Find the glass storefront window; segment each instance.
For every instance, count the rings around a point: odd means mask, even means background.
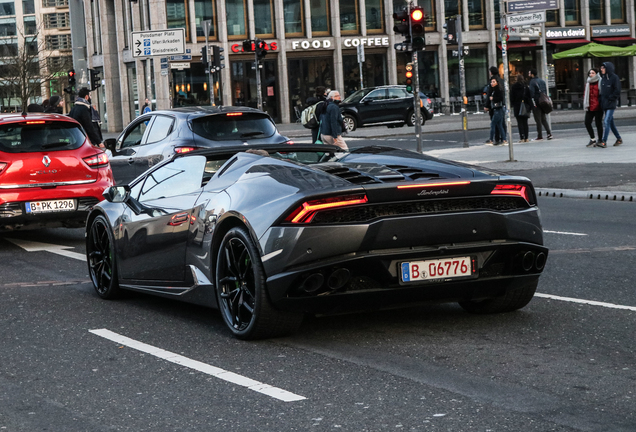
[[[166,0],[167,28],[185,28],[186,37],[186,41],[189,41],[188,17],[186,5],[186,0]]]
[[[273,37],[274,33],[273,29],[272,12],[272,0],[253,0],[254,10],[254,16],[258,18],[255,21],[255,32],[257,36],[268,37],[266,36]]]
[[[564,0],[564,5],[565,17],[566,25],[576,25],[580,24],[579,0]]]
[[[624,11],[625,9],[624,0],[610,0],[611,23],[625,23],[625,15]]]
[[[247,37],[246,22],[246,8],[243,0],[226,0],[226,7],[227,27],[228,39],[239,39]]]
[[[366,14],[366,26],[368,34],[378,33],[382,33],[384,28],[383,23],[383,13],[382,0],[366,0],[365,12]]]
[[[283,6],[285,33],[286,36],[300,36],[304,35],[303,26],[302,0],[283,0]]]
[[[488,53],[486,48],[470,48],[470,55],[464,58],[466,93],[467,96],[480,95],[488,80]],[[449,96],[461,96],[460,90],[461,88],[459,77],[459,62],[458,57],[453,57],[450,49],[448,55],[449,92]]]
[[[253,61],[244,60],[246,61],[231,61],[232,82],[231,80],[232,101],[232,106],[242,106],[257,107],[258,103],[257,87],[256,82],[256,74],[252,66]],[[269,114],[276,122],[280,121],[277,99],[278,97],[276,59],[268,59],[262,61],[263,68],[261,70],[261,90],[263,105],[263,110]]]
[[[198,62],[191,62],[191,69],[177,70],[172,70],[172,83],[173,107],[192,106],[196,106],[200,105],[205,106],[211,104],[210,98],[208,74],[205,73],[204,66]],[[221,85],[217,81],[221,74],[215,74],[215,101],[217,105],[222,104],[219,98],[218,89]]]
[[[460,0],[444,0],[445,8],[445,17],[446,21],[447,21],[452,18],[456,15],[461,14],[461,5],[462,1]]]
[[[430,98],[440,97],[439,90],[439,65],[437,51],[421,51],[418,56],[418,67],[420,91]],[[410,55],[403,53],[397,53],[396,58],[398,77],[398,84],[405,84],[405,65],[412,61]]]
[[[138,92],[137,85],[136,66],[134,62],[126,64],[128,89],[129,105],[131,120],[138,116],[140,113],[138,105]]]
[[[312,35],[319,36],[324,36],[329,35],[329,17],[328,0],[310,0],[311,15]]]
[[[202,26],[204,21],[209,20],[211,21],[210,31],[209,32],[208,37],[213,40],[217,38],[216,32],[215,11],[213,0],[195,0],[194,4],[195,10],[195,19],[197,39],[199,41],[205,41],[205,34]]]
[[[469,0],[468,4],[469,26],[470,29],[481,29],[485,28],[484,5],[483,0]]]
[[[589,0],[589,18],[591,24],[604,24],[604,4],[603,0]]]
[[[290,111],[292,122],[296,119],[296,110],[302,111],[306,106],[306,101],[310,96],[314,96],[316,87],[323,86],[329,89],[335,89],[333,86],[333,57],[330,55],[325,57],[297,58],[292,58],[288,57],[287,61],[288,65],[288,77],[290,101]]]
[[[343,1],[339,2],[340,21],[341,27],[341,34],[345,35],[348,34],[359,34],[358,9],[358,4],[357,0],[352,1]]]
[[[386,66],[386,54],[373,54],[365,53],[365,60],[362,71],[363,81],[363,88],[376,86],[387,85],[388,81]],[[361,88],[360,85],[360,66],[357,60],[357,54],[347,55],[343,54],[344,90],[343,99]]]

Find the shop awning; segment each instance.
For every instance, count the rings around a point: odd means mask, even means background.
[[[587,44],[591,42],[586,39],[551,39],[546,41],[549,43],[552,44]]]
[[[612,37],[603,37],[593,38],[592,37],[593,41],[602,43],[605,42],[619,42],[623,41],[630,42],[636,42],[636,38],[633,38],[629,36],[616,36]]]
[[[541,49],[542,47],[541,45],[537,45],[535,42],[531,41],[516,41],[512,42],[508,42],[507,44],[507,48],[508,50],[519,49]],[[501,51],[501,43],[496,44]]]
[[[633,53],[627,48],[611,46],[594,43],[591,43],[568,50],[553,54],[551,58],[555,59],[577,58],[582,57],[588,58],[593,57],[604,57],[627,56],[633,55]]]

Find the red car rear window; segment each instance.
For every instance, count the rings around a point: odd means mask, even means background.
[[[43,124],[12,123],[0,125],[0,151],[10,153],[23,153],[48,151],[73,150],[79,148],[84,143],[85,137],[81,130],[74,123],[58,122],[47,122]]]

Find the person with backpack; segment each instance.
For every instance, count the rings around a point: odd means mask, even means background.
[[[305,109],[301,118],[304,120],[303,125],[311,129],[312,133],[312,143],[314,143],[318,140],[320,128],[320,119],[323,112],[326,99],[326,88],[323,86],[316,86],[315,95],[310,97],[306,101],[306,105],[309,107]]]
[[[540,106],[539,101],[542,93],[547,95],[547,86],[545,81],[537,76],[537,72],[536,69],[530,69],[529,74],[530,79],[529,88],[530,94],[533,101],[533,111],[534,119],[536,123],[538,136],[534,141],[543,141],[542,124],[547,133],[547,139],[550,140],[553,138],[550,127],[546,118],[546,114]]]
[[[328,95],[327,100],[325,103],[326,107],[321,117],[321,140],[326,144],[339,146],[344,150],[348,150],[348,146],[342,137],[343,125],[343,118],[339,106],[341,99],[340,93],[333,89]]]
[[[517,122],[520,138],[520,142],[528,142],[529,138],[529,132],[528,121],[531,110],[529,89],[523,76],[520,72],[517,76],[515,84],[512,85],[510,93],[511,100],[511,104],[513,107],[513,112]]]

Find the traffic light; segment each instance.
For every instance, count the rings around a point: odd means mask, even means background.
[[[405,74],[406,78],[406,89],[409,93],[413,91],[412,81],[413,73],[413,64],[411,63],[407,63],[406,66],[406,70]]]
[[[201,48],[201,62],[206,70],[209,69],[209,62],[208,51],[207,46],[205,46]]]
[[[455,18],[451,18],[443,26],[445,30],[444,39],[446,39],[448,44],[457,44],[457,22]]]
[[[406,10],[401,10],[403,11],[393,13],[393,17],[396,22],[393,29],[395,33],[400,34],[405,37],[407,42],[410,42],[409,12]]]
[[[90,81],[90,89],[91,91],[95,90],[100,87],[101,87],[101,77],[99,76],[101,72],[95,69],[89,69]]]
[[[255,44],[256,46],[256,53],[258,58],[260,59],[266,56],[267,52],[267,45],[265,41],[258,39],[257,39]]]
[[[413,6],[410,11],[410,18],[411,40],[413,50],[420,50],[424,49],[425,43],[425,25],[424,21],[425,15],[422,7],[418,6]]]
[[[73,86],[76,84],[75,71],[76,70],[72,69],[68,71],[68,82],[69,86]]]
[[[225,67],[226,66],[222,63],[221,63],[224,58],[224,56],[220,54],[225,50],[221,47],[217,46],[213,46],[213,66],[216,71],[218,71]]]
[[[243,52],[253,52],[254,50],[254,44],[252,40],[246,40],[242,42]]]

